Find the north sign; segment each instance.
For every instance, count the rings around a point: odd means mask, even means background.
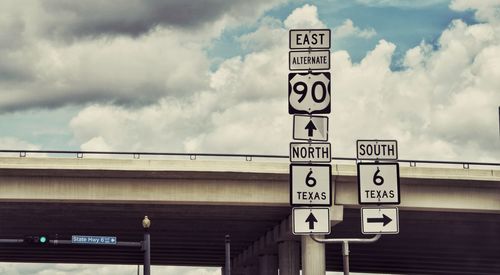
[[[358,196],[359,204],[400,204],[400,198],[399,163],[358,163],[357,167],[358,177]]]
[[[289,73],[288,78],[288,88],[289,110],[289,114],[329,114],[331,111],[331,87],[330,80],[331,76],[329,72],[321,72],[317,73],[310,72],[306,73]]]
[[[328,141],[328,117],[324,116],[314,116],[298,115],[293,116],[293,139],[299,140],[322,141]]]
[[[397,207],[393,207],[375,208],[367,207],[365,208],[361,208],[361,221],[362,227],[361,229],[363,234],[399,234],[399,213]]]
[[[313,207],[309,208],[292,208],[292,231],[294,235],[300,235],[323,234],[330,234],[330,217],[329,208],[320,208]]]
[[[330,49],[330,33],[331,33],[330,29],[293,29],[289,31],[289,49]]]
[[[290,204],[293,206],[332,206],[332,195],[331,172],[331,165],[327,164],[290,164]]]
[[[321,143],[299,142],[291,142],[290,145],[290,161],[293,162],[323,163],[331,163],[331,143]]]
[[[357,160],[398,160],[398,149],[396,140],[357,140]]]
[[[289,68],[291,71],[298,70],[330,70],[330,50],[320,50],[318,51],[289,51]]]

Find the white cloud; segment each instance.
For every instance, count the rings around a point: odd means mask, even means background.
[[[448,2],[448,0],[417,0],[419,1],[411,0],[355,0],[360,3],[368,6],[381,7],[389,7],[412,8],[422,8],[434,5]]]
[[[318,14],[317,7],[306,3],[303,7],[295,9],[285,20],[284,23],[285,27],[289,29],[298,29],[302,28],[309,29],[309,28],[316,29],[326,28],[325,24],[319,20]]]
[[[0,263],[0,274],[17,275],[113,275],[120,274],[125,275],[129,274],[132,275],[137,274],[137,265],[107,265],[85,264],[51,264],[29,263]],[[216,267],[187,267],[165,266],[151,266],[151,273],[156,274],[196,275],[220,275],[220,268]],[[142,275],[142,266],[140,266],[140,271]]]
[[[334,38],[342,38],[351,36],[364,38],[367,39],[372,37],[376,35],[376,31],[372,28],[362,29],[354,25],[353,21],[350,19],[346,19],[342,24],[334,29],[332,34]]]
[[[355,140],[362,138],[393,138],[399,140],[401,158],[498,161],[499,151],[497,112],[500,99],[498,62],[500,39],[492,32],[497,26],[489,23],[468,25],[461,21],[454,21],[441,35],[437,50],[424,42],[406,53],[403,70],[393,71],[390,66],[397,45],[383,40],[358,63],[352,63],[347,52],[339,51],[332,53],[333,75],[333,110],[330,128],[335,156],[353,156],[355,151]],[[157,104],[137,109],[104,105],[91,106],[83,110],[71,123],[77,142],[87,145],[107,144],[114,150],[140,150],[275,154],[286,154],[291,136],[291,116],[287,114],[287,83],[287,33],[283,26],[289,27],[298,22],[319,22],[315,7],[306,5],[292,12],[283,25],[265,22],[253,33],[246,35],[243,40],[250,42],[252,36],[258,40],[274,35],[274,42],[259,46],[251,53],[226,60],[210,77],[209,88],[184,99],[164,98]],[[101,127],[92,122],[101,116]],[[314,15],[305,20],[303,13]]]
[[[493,22],[500,23],[500,2],[497,0],[453,0],[450,5],[450,8],[454,10],[458,11],[475,10],[475,18],[481,21]]]

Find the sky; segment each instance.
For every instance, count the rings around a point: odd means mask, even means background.
[[[272,154],[287,155],[292,132],[292,117],[287,112],[288,30],[299,28],[327,28],[332,30],[331,66],[332,80],[332,109],[329,134],[334,157],[354,157],[356,139],[397,139],[400,159],[500,162],[499,112],[500,100],[500,0],[319,0],[315,1],[287,0],[168,0],[107,0],[68,1],[60,0],[0,0],[0,149],[35,150],[62,150]],[[61,274],[85,274],[85,268],[65,269],[64,265],[39,266],[28,274],[48,274],[50,268],[62,268]],[[198,273],[183,269],[176,274],[219,274],[214,271]],[[0,275],[3,269],[13,265],[0,265]]]

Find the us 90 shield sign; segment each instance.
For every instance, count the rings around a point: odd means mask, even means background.
[[[289,114],[329,114],[331,110],[331,96],[330,73],[326,72],[316,73],[311,72],[307,73],[289,73],[289,80],[288,90],[289,98]]]

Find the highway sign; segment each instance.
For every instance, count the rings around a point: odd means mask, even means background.
[[[330,104],[331,98],[330,72],[321,72],[317,73],[309,72],[307,73],[289,73],[288,77],[289,81],[288,87],[289,109],[289,114],[328,114],[331,110]]]
[[[326,234],[330,234],[330,217],[329,208],[316,208],[313,207],[309,208],[292,208],[292,231],[294,235]]]
[[[330,70],[330,50],[320,50],[318,51],[289,51],[289,69],[293,71],[294,70]]]
[[[116,245],[117,243],[117,237],[111,236],[91,236],[73,235],[72,238],[71,243],[74,244],[81,244],[100,245]]]
[[[399,167],[399,163],[358,163],[357,167],[358,177],[358,194],[359,204],[400,204],[400,197]]]
[[[366,208],[361,208],[362,232],[364,234],[399,234],[399,213],[397,207],[373,208],[368,207]]]
[[[330,33],[331,33],[330,29],[293,29],[289,31],[289,49],[330,49]]]
[[[293,116],[293,139],[300,140],[323,141],[328,141],[328,117],[324,116],[314,116],[298,115]]]
[[[362,160],[398,160],[398,155],[397,140],[357,140],[357,159]]]
[[[332,194],[331,175],[331,165],[327,164],[290,164],[290,202],[292,206],[332,206],[332,199],[331,192]]]
[[[331,143],[322,143],[300,142],[290,142],[290,162],[298,162],[321,163],[331,163]]]

